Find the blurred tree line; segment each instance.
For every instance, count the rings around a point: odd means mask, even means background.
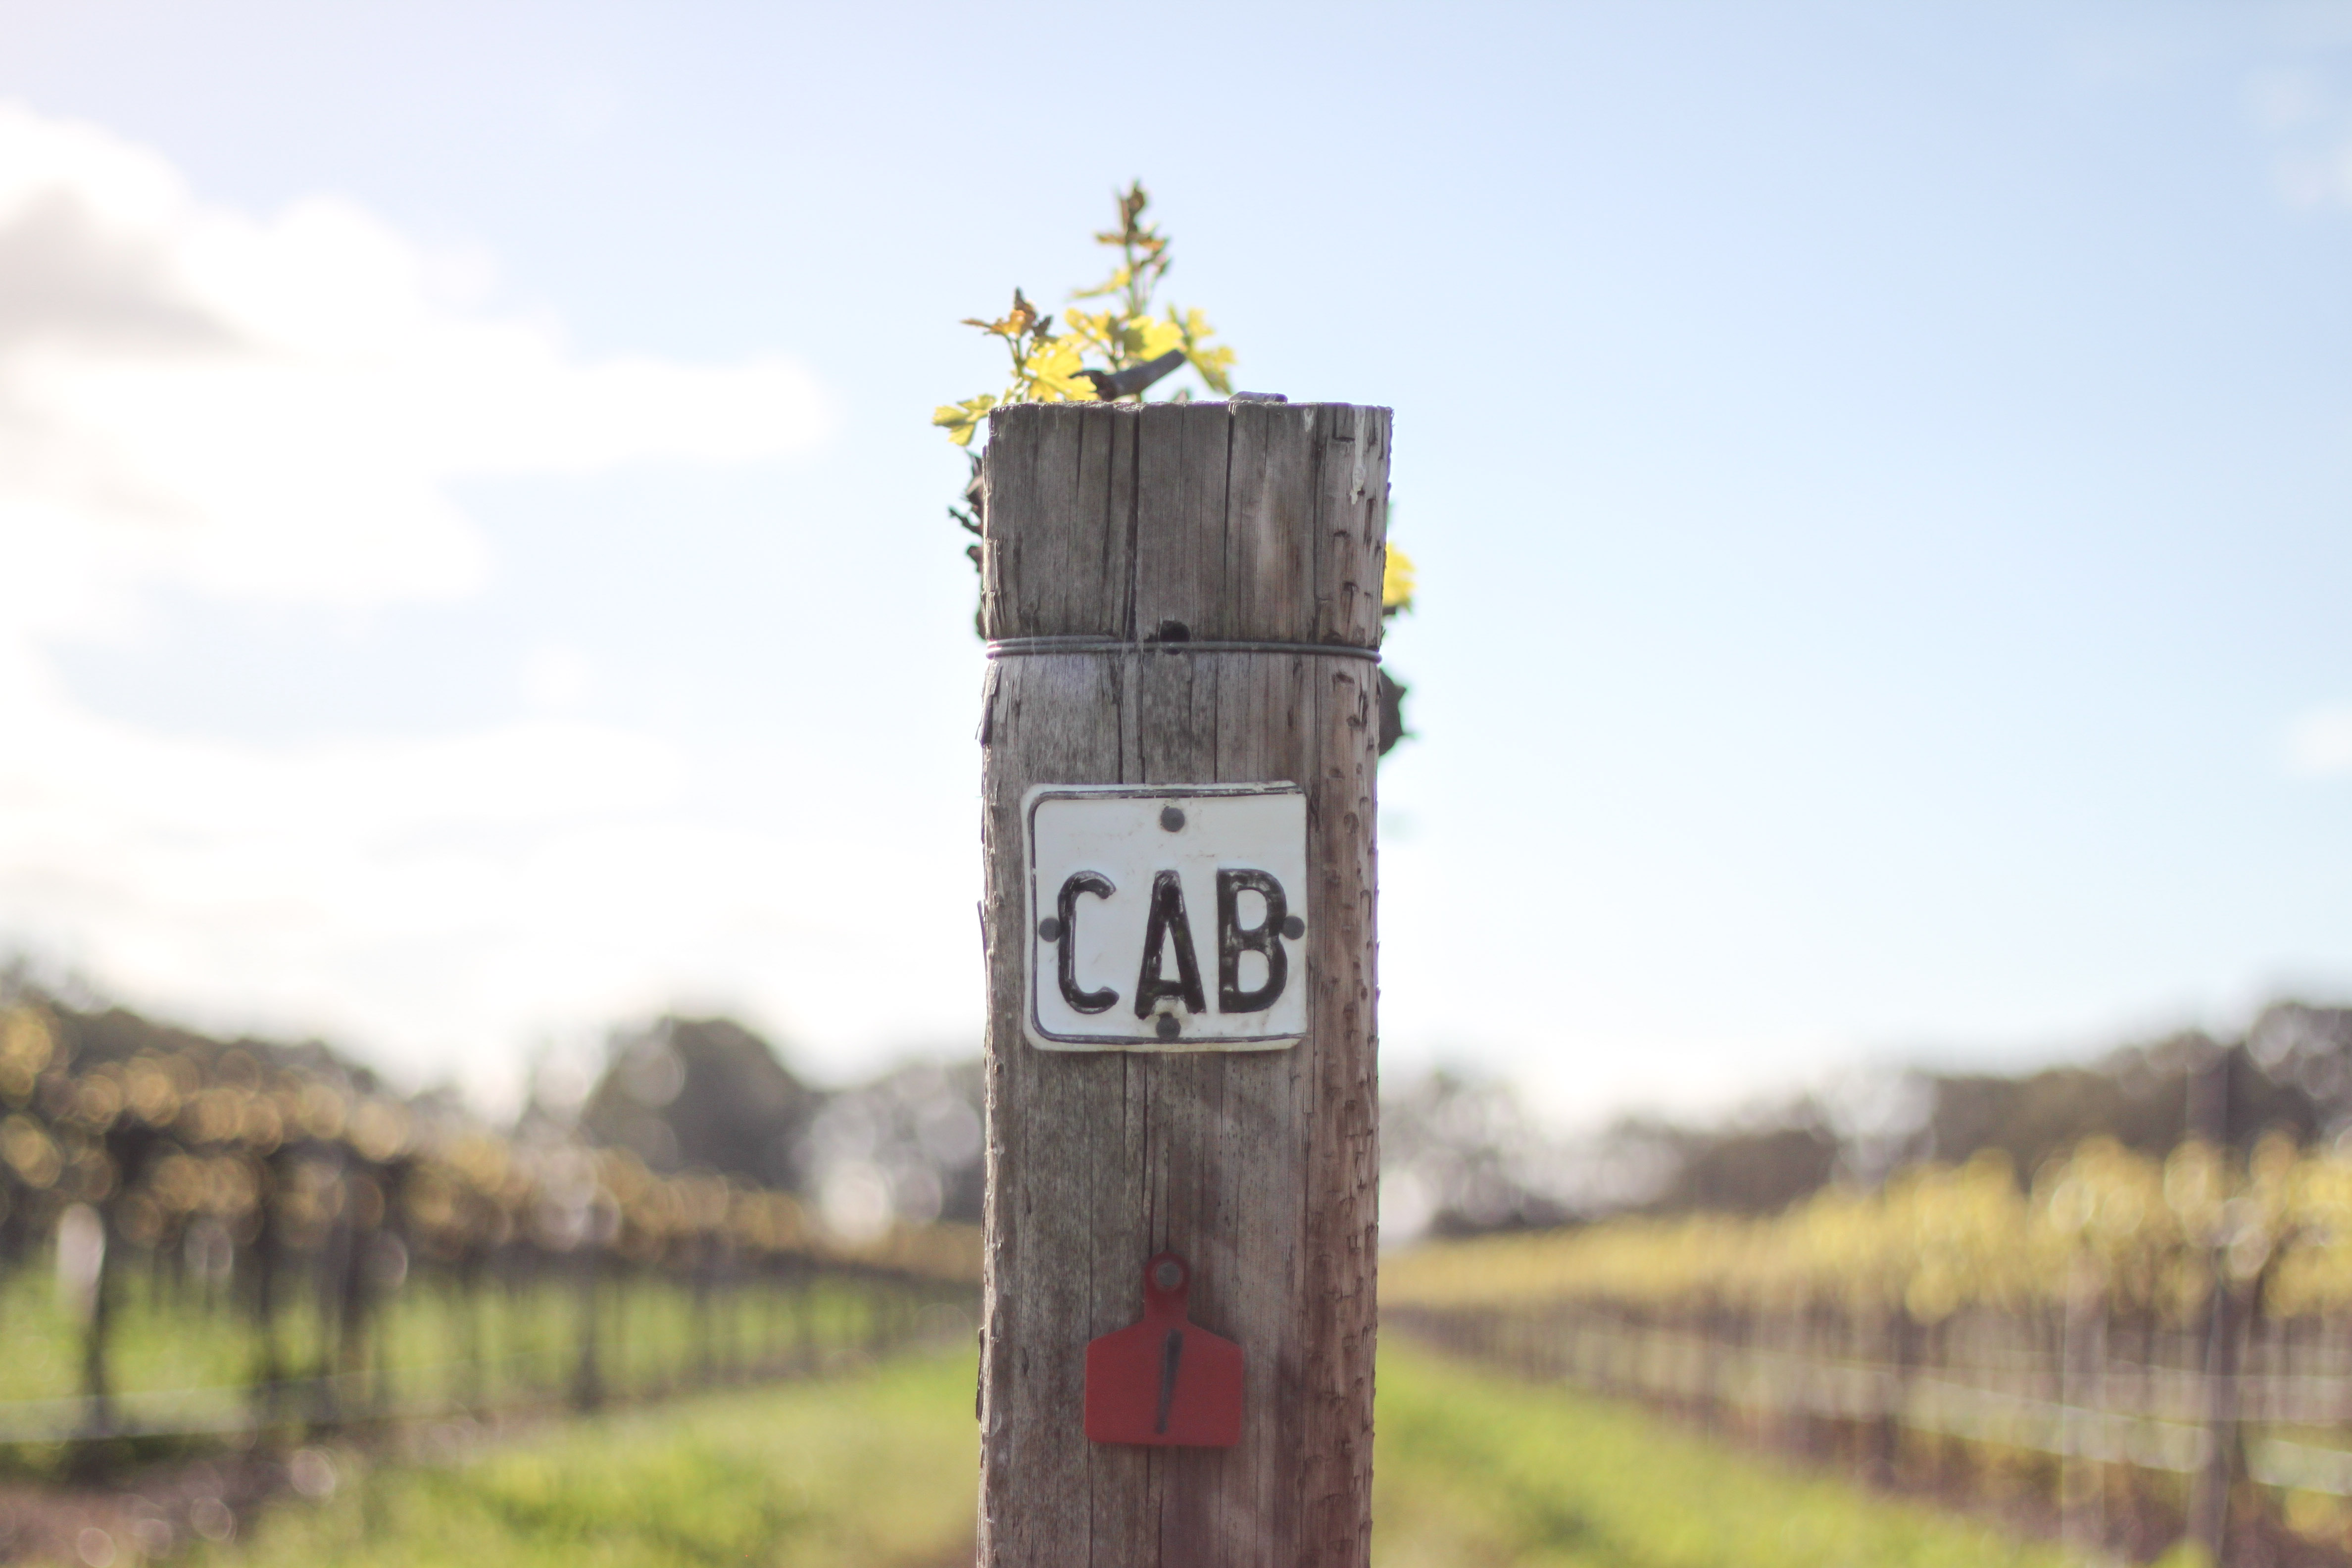
[[[1874,1188],[1902,1168],[1930,1162],[1958,1163],[1982,1151],[2000,1152],[2021,1181],[2095,1135],[2143,1154],[2164,1155],[2194,1133],[2244,1155],[2268,1131],[2305,1146],[2352,1132],[2352,1009],[2284,1001],[2265,1009],[2243,1036],[2229,1039],[2192,1031],[2117,1047],[2092,1062],[2007,1075],[1896,1069],[1851,1074],[1825,1088],[1764,1103],[1713,1124],[1633,1115],[1585,1136],[1565,1136],[1534,1120],[1506,1084],[1445,1070],[1392,1089],[1383,1104],[1384,1231],[1401,1239],[1419,1230],[1454,1236],[1559,1226],[1620,1213],[1771,1215],[1832,1184]]]
[[[613,1035],[606,1065],[577,1116],[580,1131],[596,1144],[629,1150],[655,1171],[709,1170],[797,1194],[814,1203],[839,1234],[870,1234],[893,1223],[979,1223],[982,1194],[982,1067],[977,1058],[950,1065],[918,1063],[897,1068],[866,1083],[832,1091],[814,1087],[793,1073],[772,1043],[731,1018],[668,1016]]]
[[[1621,1212],[1772,1214],[1832,1184],[1874,1186],[1903,1167],[2000,1151],[2021,1179],[2096,1135],[2144,1154],[2166,1154],[2195,1131],[2243,1153],[2267,1131],[2307,1145],[2352,1131],[2352,1010],[2285,1001],[2269,1007],[2235,1039],[2190,1031],[2120,1047],[2090,1062],[2010,1074],[1892,1069],[1857,1073],[1712,1123],[1631,1115],[1590,1134],[1570,1135],[1540,1121],[1507,1082],[1443,1069],[1388,1086],[1382,1109],[1387,1229],[1454,1235],[1554,1226]],[[665,1018],[614,1036],[609,1062],[578,1120],[595,1142],[631,1150],[656,1171],[709,1169],[802,1194],[852,1233],[879,1215],[978,1223],[982,1195],[982,1081],[979,1059],[903,1067],[863,1085],[826,1092],[795,1077],[767,1040],[727,1018]]]

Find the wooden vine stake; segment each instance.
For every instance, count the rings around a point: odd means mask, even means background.
[[[983,1565],[1360,1566],[1368,1561],[1376,1309],[1375,664],[1362,655],[1380,642],[1391,416],[1387,409],[1245,399],[1230,403],[1016,405],[993,414],[984,470],[982,625],[992,647],[982,724],[990,1018],[980,1560]],[[1182,1037],[1116,1049],[1040,1049],[1024,1034],[1024,985],[1037,932],[1025,881],[1024,799],[1035,785],[1276,784],[1304,787],[1307,909],[1290,973],[1307,986],[1304,1037],[1286,1049],[1197,1050]],[[1241,1436],[1230,1448],[1090,1443],[1082,1421],[1087,1343],[1139,1321],[1145,1262],[1165,1250],[1190,1264],[1189,1321],[1239,1345],[1245,1363]]]

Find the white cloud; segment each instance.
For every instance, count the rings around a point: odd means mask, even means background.
[[[165,1005],[353,1029],[383,1045],[436,1028],[476,1049],[553,1012],[659,994],[688,942],[719,939],[708,910],[743,912],[727,878],[786,858],[775,844],[698,833],[677,817],[691,763],[662,739],[554,718],[585,700],[590,670],[574,650],[542,648],[523,669],[521,692],[542,717],[477,732],[272,748],[152,733],[88,710],[56,680],[45,650],[58,638],[123,626],[159,585],[235,598],[348,605],[478,592],[491,568],[485,543],[447,488],[467,474],[587,472],[635,461],[733,462],[783,458],[824,439],[831,411],[809,373],[779,357],[714,365],[578,356],[551,320],[462,309],[450,301],[488,275],[480,257],[437,258],[349,202],[311,200],[264,219],[199,200],[165,160],[106,132],[0,103],[0,942],[27,942]],[[578,949],[598,945],[599,985],[581,995]]]
[[[2247,100],[2257,125],[2268,132],[2284,132],[2326,120],[2330,111],[2329,96],[2316,76],[2305,69],[2284,69],[2258,73],[2248,83]]]
[[[447,479],[473,472],[582,471],[649,458],[727,462],[788,455],[823,437],[828,410],[810,375],[787,360],[700,367],[635,358],[582,363],[549,321],[458,313],[437,302],[432,257],[349,203],[310,200],[267,222],[198,202],[163,160],[101,132],[0,105],[0,545],[15,555],[27,535],[74,537],[76,551],[42,550],[48,573],[104,583],[130,573],[174,578],[216,591],[354,603],[477,588],[488,569],[482,543],[445,491]]]
[[[2289,205],[2302,209],[2352,202],[2352,148],[2339,148],[2314,153],[2302,153],[2282,156],[2275,166],[2274,180],[2279,195]]]
[[[2334,706],[2314,710],[2296,718],[2288,728],[2283,759],[2287,771],[2295,776],[2316,777],[2352,773],[2352,706]]]
[[[586,704],[593,689],[593,669],[584,654],[575,647],[552,644],[535,647],[523,662],[519,683],[523,700],[533,710],[543,713],[575,712]]]
[[[2255,129],[2273,142],[2272,181],[2276,195],[2289,206],[2305,208],[2352,204],[2352,120],[2342,99],[2321,76],[2306,68],[2259,73],[2248,82],[2247,103]]]

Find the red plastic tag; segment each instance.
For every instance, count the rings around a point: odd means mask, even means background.
[[[1243,1351],[1239,1345],[1191,1324],[1187,1313],[1190,1271],[1182,1258],[1163,1252],[1144,1265],[1144,1320],[1133,1326],[1093,1340],[1087,1349],[1085,1392],[1085,1436],[1096,1443],[1230,1447],[1239,1441],[1243,1405]]]

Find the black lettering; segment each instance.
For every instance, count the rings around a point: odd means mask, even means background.
[[[1192,933],[1189,925],[1179,873],[1171,868],[1159,871],[1154,880],[1134,1010],[1139,1018],[1150,1016],[1160,997],[1180,999],[1190,1013],[1198,1016],[1206,1013]],[[1171,982],[1162,978],[1162,950],[1170,934],[1173,933],[1179,979]]]
[[[1219,1012],[1226,1014],[1260,1012],[1273,1005],[1286,986],[1287,953],[1277,937],[1284,931],[1287,916],[1286,897],[1278,881],[1265,870],[1221,868],[1217,874],[1218,918]],[[1240,956],[1249,951],[1264,955],[1268,970],[1264,984],[1245,993],[1239,988]],[[1239,925],[1238,898],[1244,889],[1260,893],[1266,906],[1261,922],[1253,929]]]
[[[1058,933],[1057,977],[1062,998],[1074,1010],[1083,1015],[1105,1012],[1118,1001],[1118,993],[1108,988],[1091,992],[1081,990],[1076,973],[1076,904],[1080,894],[1089,894],[1108,900],[1116,890],[1108,879],[1097,872],[1082,871],[1071,875],[1061,887],[1057,899]]]

